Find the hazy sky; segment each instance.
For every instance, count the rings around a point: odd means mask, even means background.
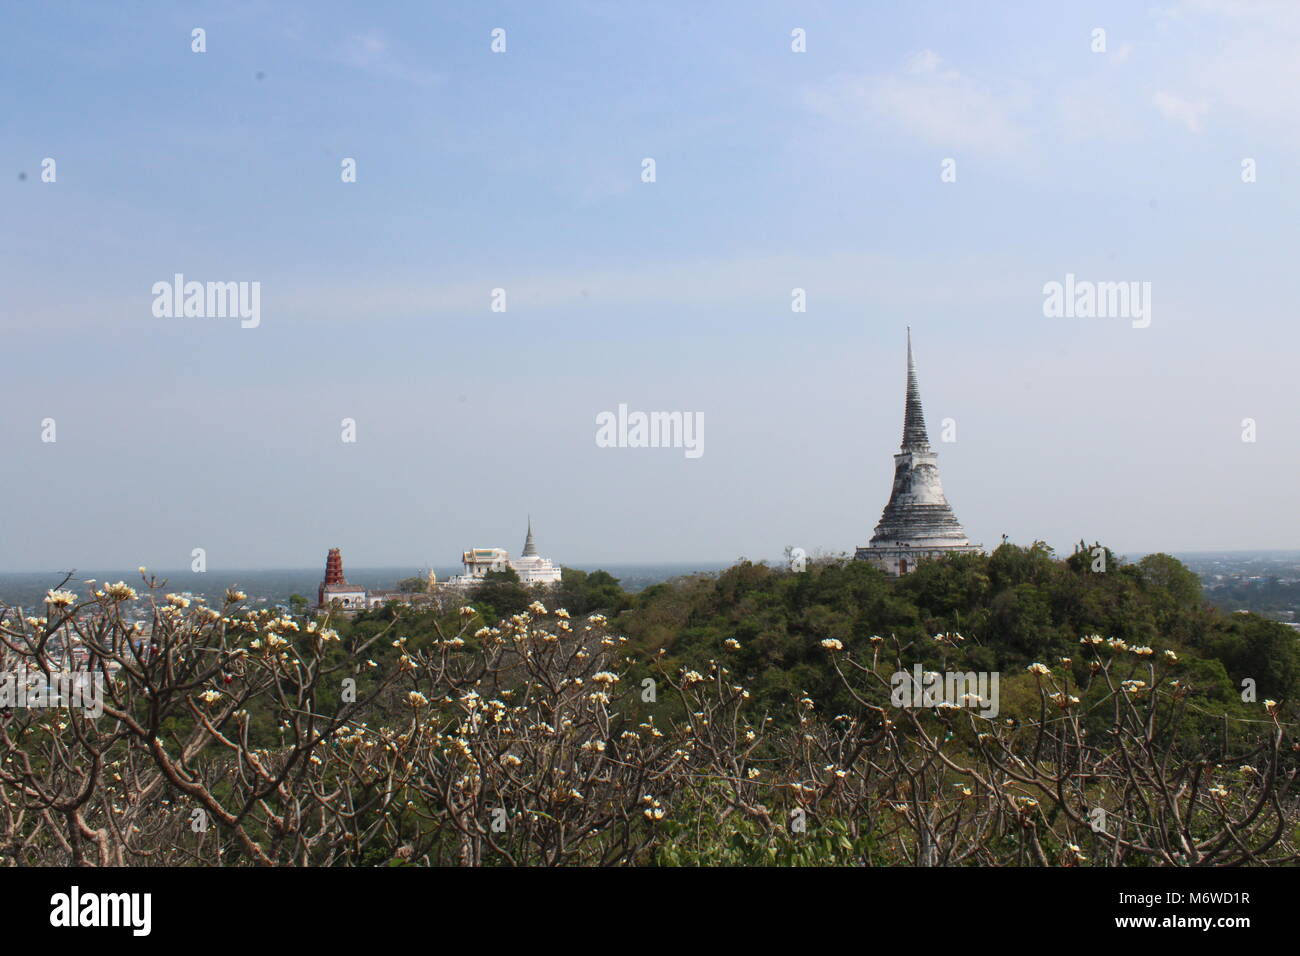
[[[888,496],[903,414],[905,326],[912,325],[922,393],[949,500],[975,542],[1098,539],[1122,551],[1298,547],[1297,541],[1300,131],[1300,5],[1290,2],[934,3],[95,3],[5,4],[0,32],[0,314],[2,318],[0,570],[184,564],[203,546],[210,569],[315,565],[336,545],[349,565],[452,565],[469,546],[519,548],[531,512],[541,553],[566,563],[777,558],[787,545],[837,553],[867,542]],[[597,448],[596,416],[623,403],[633,410],[702,413],[705,454],[688,459],[680,448]],[[262,320],[154,317],[152,286],[178,273],[191,280],[260,282]],[[1151,282],[1151,320],[1044,317],[1044,283],[1082,280]],[[507,312],[490,311],[492,289],[507,290]],[[807,312],[791,311],[791,289],[806,289]],[[343,159],[357,160],[357,183],[341,182]],[[956,421],[956,442],[939,442],[942,419]],[[191,52],[193,28],[206,30],[206,53]],[[41,182],[44,158],[56,159],[57,182]],[[506,30],[506,52],[491,52],[492,29]],[[341,441],[343,418],[356,420],[356,442]],[[1243,183],[1242,159],[1254,159],[1258,181]],[[791,51],[794,29],[806,30],[806,53]],[[1257,441],[1243,442],[1242,419],[1255,419]],[[655,159],[656,182],[641,181],[644,158]],[[943,160],[955,159],[956,182],[942,182]]]

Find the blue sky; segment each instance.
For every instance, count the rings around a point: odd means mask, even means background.
[[[5,363],[0,385],[0,440],[8,453],[0,509],[0,569],[187,564],[193,547],[206,548],[210,567],[309,566],[340,545],[350,565],[447,565],[469,546],[518,547],[531,512],[543,554],[571,563],[777,558],[786,545],[837,553],[868,541],[888,494],[902,417],[904,327],[911,324],[932,439],[944,417],[957,421],[957,442],[936,443],[949,500],[976,542],[1097,539],[1125,551],[1295,547],[1297,442],[1295,212],[1300,194],[1300,9],[1291,3],[1170,2],[1160,4],[916,3],[521,4],[149,3],[6,6],[0,35],[1,283]],[[261,282],[262,322],[153,317],[151,287],[179,272],[194,280]],[[618,407],[703,413],[706,452],[595,447],[595,415]],[[1091,280],[1151,282],[1153,321],[1043,317],[1043,285],[1069,273]],[[793,287],[807,289],[808,312],[791,313]],[[344,157],[357,159],[358,182],[339,181]],[[357,420],[357,443],[340,442],[342,418]],[[496,287],[507,289],[508,312],[488,310]],[[191,52],[192,28],[206,30],[207,53]],[[57,160],[57,182],[41,182],[43,158]],[[40,441],[44,418],[56,419],[58,442]],[[792,29],[806,30],[807,53],[791,52]],[[642,158],[656,159],[656,182],[641,182]],[[1242,183],[1242,159],[1256,160],[1258,181]],[[957,182],[940,182],[944,159],[956,160]],[[1257,421],[1257,442],[1240,440],[1245,417]],[[488,48],[496,27],[506,30],[506,53]],[[1096,27],[1106,30],[1106,52],[1091,51]]]

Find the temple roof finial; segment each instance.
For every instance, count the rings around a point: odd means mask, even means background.
[[[918,447],[928,449],[929,443],[917,381],[909,326],[907,332],[907,382],[905,404],[905,416],[903,438],[901,447],[905,450]]]
[[[533,532],[531,526],[531,516],[528,517],[528,529],[525,543],[521,557],[532,557],[539,556],[534,541]]]

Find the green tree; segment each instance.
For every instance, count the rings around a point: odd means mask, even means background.
[[[1202,588],[1198,576],[1170,554],[1156,553],[1143,557],[1137,565],[1144,583],[1166,595],[1171,606],[1183,609],[1192,608],[1201,604]]]
[[[521,584],[517,573],[511,567],[498,571],[488,571],[473,592],[471,600],[475,607],[483,612],[485,620],[508,617],[524,611],[534,599],[527,588]]]

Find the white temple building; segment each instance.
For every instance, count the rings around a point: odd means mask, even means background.
[[[539,555],[535,543],[530,519],[522,554],[517,558],[511,559],[507,550],[500,548],[478,548],[463,552],[462,561],[465,573],[450,578],[445,584],[454,587],[476,586],[488,572],[513,570],[523,585],[543,584],[547,585],[560,583],[562,575],[562,568],[550,560]]]

